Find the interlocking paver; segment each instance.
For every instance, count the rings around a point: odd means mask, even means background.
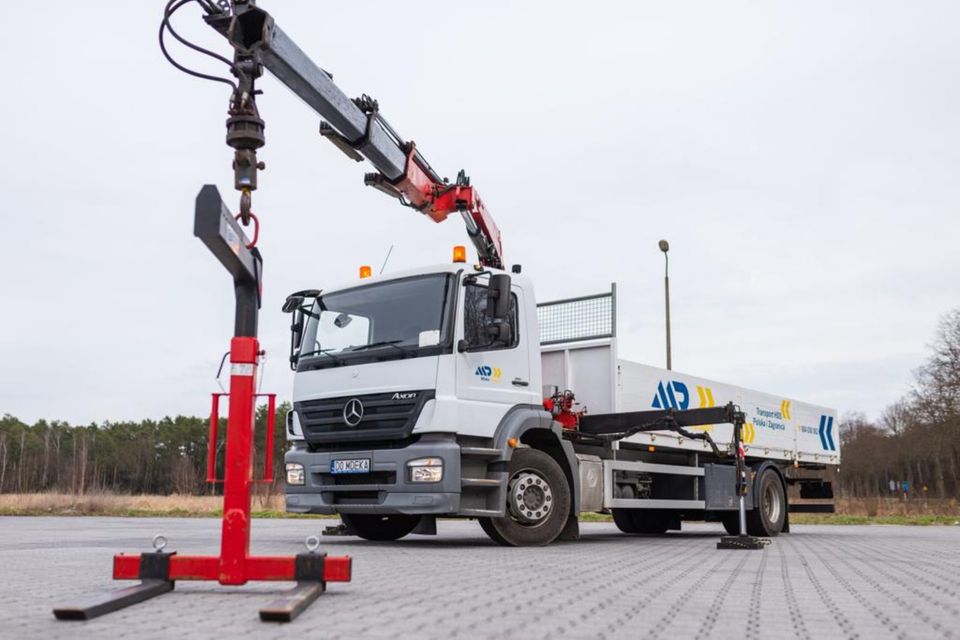
[[[185,553],[216,553],[220,523],[215,519],[0,518],[0,638],[113,638],[226,637],[283,638],[305,630],[333,638],[713,638],[946,638],[960,636],[960,527],[863,527],[797,526],[762,552],[718,551],[714,546],[720,531],[710,524],[684,524],[684,531],[660,537],[622,535],[609,524],[584,524],[582,541],[531,549],[504,549],[489,542],[474,522],[440,522],[437,537],[412,536],[394,543],[371,543],[348,537],[323,539],[323,549],[333,554],[350,554],[355,558],[353,583],[335,584],[291,626],[260,623],[257,609],[289,585],[256,583],[237,589],[206,583],[180,582],[173,593],[89,622],[57,622],[49,612],[54,604],[74,602],[119,585],[110,579],[110,559],[115,552],[146,550],[154,533],[165,533],[172,548]],[[304,538],[330,523],[317,520],[255,520],[253,535],[255,553],[298,554]]]

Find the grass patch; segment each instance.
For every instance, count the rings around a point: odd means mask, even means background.
[[[222,498],[218,496],[201,496],[179,495],[162,496],[146,495],[120,495],[108,493],[91,493],[83,495],[56,493],[35,493],[31,494],[0,494],[0,516],[84,516],[143,517],[222,517]],[[272,514],[282,513],[284,508],[283,496],[268,495],[253,497],[253,515],[268,514],[264,517],[276,517]]]
[[[960,516],[954,515],[936,515],[932,514],[910,515],[881,515],[875,516],[844,514],[804,514],[799,513],[790,515],[791,524],[870,525],[909,525],[918,526],[941,525],[960,525]]]
[[[612,522],[612,516],[608,514],[590,513],[581,513],[579,518],[580,522]]]
[[[196,496],[182,495],[160,496],[144,495],[136,496],[101,493],[78,495],[55,493],[36,493],[32,494],[0,494],[0,516],[82,516],[206,518],[219,518],[222,514],[222,498],[218,496]],[[795,513],[790,516],[791,524],[870,525],[960,525],[960,513],[950,513],[956,509],[956,503],[942,505],[944,513],[891,513],[897,505],[892,503],[885,513],[867,515],[870,510],[861,510],[848,501],[840,500],[837,507],[842,513],[830,514],[815,514]],[[328,516],[286,513],[283,495],[254,495],[252,514],[255,518],[273,519],[286,518],[323,518]],[[612,522],[609,514],[584,513],[580,515],[580,522]],[[936,508],[928,504],[925,509]]]

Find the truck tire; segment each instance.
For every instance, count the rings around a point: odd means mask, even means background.
[[[624,533],[641,533],[635,525],[634,520],[633,513],[636,509],[622,508],[610,509],[615,524],[620,531]],[[620,493],[617,497],[624,499],[631,499],[635,498],[635,492],[633,487],[629,485],[625,485],[620,488]]]
[[[636,527],[634,523],[633,513],[633,509],[616,508],[618,509],[611,509],[611,513],[615,524],[620,531],[624,533],[641,533]]]
[[[752,536],[775,537],[782,531],[786,519],[787,503],[783,485],[777,472],[768,467],[762,474],[757,485],[757,490],[754,501],[756,506],[746,514],[747,526],[747,533]]]
[[[670,519],[669,514],[653,509],[634,509],[631,514],[633,521],[636,533],[653,534],[664,534],[670,527]],[[679,529],[679,525],[675,528]]]
[[[413,531],[421,519],[419,515],[344,514],[339,515],[348,529],[352,529],[359,537],[373,541],[392,541],[403,537]]]
[[[739,512],[725,512],[721,517],[721,521],[728,535],[735,536],[740,534],[739,517]]]
[[[564,472],[556,461],[545,452],[529,448],[521,448],[514,451],[508,467],[508,486],[506,512],[504,517],[478,519],[483,530],[493,541],[505,546],[542,546],[551,543],[559,536],[565,525],[570,512],[571,494]]]

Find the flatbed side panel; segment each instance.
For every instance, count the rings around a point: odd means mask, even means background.
[[[652,409],[690,409],[735,403],[745,412],[747,422],[742,436],[748,456],[824,464],[840,464],[840,447],[836,411],[789,398],[752,390],[625,360],[618,360],[617,407],[619,411],[642,411]],[[704,450],[704,443],[683,438],[671,431],[637,434],[628,438],[628,442],[671,448]],[[720,446],[730,445],[733,427],[729,425],[708,425],[691,429],[707,430]]]
[[[545,346],[541,346],[542,385],[547,386],[556,386],[561,390],[570,389],[574,391],[578,402],[587,407],[590,413],[610,413],[617,410],[615,389],[616,383],[616,339],[607,338]]]

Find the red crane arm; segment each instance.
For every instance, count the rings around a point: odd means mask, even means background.
[[[367,95],[350,100],[333,81],[333,76],[313,62],[254,0],[235,0],[231,11],[211,2],[202,2],[208,13],[204,20],[230,41],[235,54],[232,68],[239,81],[228,125],[228,143],[236,149],[235,176],[236,188],[244,194],[248,210],[250,190],[256,190],[256,149],[263,145],[263,123],[256,111],[253,80],[266,69],[324,118],[319,133],[356,161],[368,160],[379,172],[366,175],[366,182],[440,223],[455,211],[461,214],[482,266],[504,268],[501,234],[488,210],[462,170],[453,184],[441,179],[418,151],[414,143],[403,139],[380,114],[378,103]]]
[[[401,200],[404,204],[420,211],[436,222],[443,222],[451,213],[460,212],[470,237],[477,251],[480,264],[487,267],[503,269],[501,233],[475,188],[470,183],[462,170],[453,184],[439,180],[429,166],[421,167],[422,159],[412,141],[405,144],[407,148],[407,160],[404,174],[398,180],[390,181],[382,173],[368,174],[366,178],[367,184]]]

